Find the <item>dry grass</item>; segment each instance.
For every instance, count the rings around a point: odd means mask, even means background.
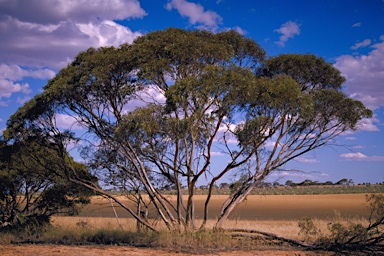
[[[226,229],[237,228],[258,230],[271,233],[288,238],[299,240],[313,241],[322,235],[329,235],[329,224],[337,222],[343,224],[348,225],[352,223],[361,223],[365,225],[367,224],[367,219],[358,217],[354,218],[342,218],[336,214],[332,217],[326,220],[322,219],[312,219],[314,224],[320,230],[316,236],[308,237],[308,235],[301,233],[298,224],[299,220],[228,220],[223,228]],[[113,231],[134,232],[136,228],[136,221],[131,218],[117,218],[87,217],[65,217],[57,216],[52,218],[52,223],[54,228],[59,234],[78,234],[80,235],[85,232],[89,232],[106,231],[111,232]],[[163,236],[162,240],[166,243],[165,240],[171,240],[164,225],[159,224],[157,228],[162,231]],[[207,222],[207,228],[208,230],[212,229],[215,223],[214,219]],[[201,224],[201,220],[196,220],[197,225]]]
[[[87,230],[135,230],[136,226],[136,221],[132,218],[120,218],[118,219],[109,217],[103,218],[105,217],[94,217],[62,216],[54,216],[51,221],[53,226],[63,230],[65,229],[78,231]]]
[[[160,222],[156,223],[156,228],[162,232],[158,235],[143,232],[139,235],[136,231],[136,221],[120,208],[114,205],[119,218],[115,218],[113,209],[109,200],[99,197],[94,197],[91,205],[86,208],[80,216],[72,217],[56,216],[52,218],[52,226],[47,233],[36,238],[39,241],[43,241],[47,243],[72,244],[85,244],[89,243],[112,244],[150,245],[171,248],[205,248],[220,249],[237,248],[244,249],[251,248],[252,244],[242,241],[235,241],[226,234],[212,231],[221,203],[225,200],[225,196],[215,195],[212,200],[210,214],[214,217],[207,222],[207,232],[180,233],[167,231],[164,225]],[[288,238],[310,242],[316,240],[321,236],[329,233],[328,225],[335,222],[344,223],[358,222],[366,223],[365,195],[353,195],[314,195],[292,196],[249,196],[246,202],[242,203],[234,213],[232,218],[228,219],[223,228],[238,228],[253,229],[271,233]],[[298,224],[303,216],[310,217],[320,232],[313,236],[301,233]],[[205,196],[196,196],[196,212],[199,217],[205,200]],[[8,244],[15,238],[11,235],[0,236],[0,244]],[[197,218],[196,223],[198,227],[201,223],[201,219]],[[130,203],[127,199],[120,197],[126,204]],[[175,199],[170,196],[171,200]]]

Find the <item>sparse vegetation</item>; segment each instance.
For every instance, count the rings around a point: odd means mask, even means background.
[[[384,240],[384,196],[381,194],[373,194],[365,196],[368,204],[369,212],[369,218],[367,224],[349,221],[345,224],[338,221],[327,225],[329,233],[327,234],[322,234],[320,229],[318,229],[310,218],[306,217],[299,222],[300,232],[306,235],[319,235],[319,237],[312,247],[335,251],[351,251],[374,252],[380,250],[380,251],[384,250],[384,244],[382,243]]]
[[[317,235],[319,232],[319,230],[315,225],[313,221],[310,217],[306,216],[304,216],[298,223],[298,225],[300,229],[299,235],[304,235],[305,239],[304,237],[305,242],[313,236]]]
[[[24,242],[75,245],[99,244],[112,245],[126,245],[140,247],[148,247],[197,253],[202,252],[213,252],[229,250],[236,250],[290,248],[307,248],[313,250],[345,251],[358,249],[362,251],[373,250],[382,250],[383,230],[384,196],[380,194],[373,194],[366,197],[369,208],[368,214],[364,217],[348,217],[338,214],[321,219],[308,216],[304,216],[300,219],[294,220],[244,220],[236,218],[230,219],[222,229],[217,230],[213,229],[215,220],[209,220],[204,230],[184,232],[170,231],[160,222],[156,227],[160,232],[156,233],[146,230],[136,231],[136,221],[132,218],[124,218],[88,217],[75,217],[57,216],[53,217],[52,227],[46,228],[46,232],[37,233],[29,232],[20,233],[16,232],[6,232],[0,233],[0,244],[4,244]],[[203,220],[197,220],[199,225]]]

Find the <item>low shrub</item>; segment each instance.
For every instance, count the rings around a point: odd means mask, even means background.
[[[305,237],[318,235],[318,240],[314,243],[314,247],[322,249],[337,251],[367,251],[384,250],[384,195],[380,194],[372,194],[366,196],[366,199],[370,213],[367,225],[350,221],[345,224],[338,221],[328,224],[328,234],[322,233],[314,224],[311,218],[305,217],[298,223],[300,230],[300,234],[307,236]]]
[[[298,225],[300,229],[299,234],[300,235],[304,235],[305,237],[305,239],[303,240],[307,241],[313,236],[314,236],[318,235],[320,231],[315,225],[313,221],[310,217],[306,216],[305,216],[299,221]]]

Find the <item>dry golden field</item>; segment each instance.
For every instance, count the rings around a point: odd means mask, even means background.
[[[359,216],[360,217],[368,217],[365,200],[365,194],[332,194],[328,195],[251,195],[231,214],[231,219],[236,220],[271,220],[275,221],[286,220],[298,220],[304,216],[320,219],[327,219],[335,217],[335,213],[347,218]],[[94,197],[91,204],[83,209],[80,217],[114,217],[114,212],[109,201],[101,197]],[[219,213],[220,208],[226,197],[225,195],[214,195],[212,197],[209,210],[210,218],[215,219]],[[195,195],[195,211],[198,219],[202,217],[203,213],[203,207],[206,196],[202,195]],[[116,206],[115,210],[120,218],[130,218],[129,214],[122,209]],[[122,197],[119,198],[129,205],[131,203]],[[174,200],[174,196],[169,196],[169,199]]]
[[[327,232],[327,224],[333,221],[365,221],[370,216],[366,205],[365,194],[339,194],[337,195],[269,195],[265,196],[255,195],[250,195],[232,214],[226,224],[225,228],[241,228],[256,229],[277,234],[295,239],[299,239],[298,235],[299,231],[298,222],[302,217],[306,216],[312,218],[317,225]],[[136,224],[134,220],[122,209],[115,205],[115,211],[120,219],[116,219],[110,201],[101,197],[94,197],[91,205],[87,206],[78,217],[55,217],[53,220],[55,224],[69,226],[81,222],[87,223],[90,227],[101,228],[106,226],[110,227],[119,228],[119,223],[125,229],[134,229]],[[214,195],[211,200],[211,206],[209,210],[210,216],[208,227],[213,227],[222,203],[227,196],[221,195]],[[196,224],[200,223],[199,219],[202,215],[205,195],[197,195],[195,198],[195,209],[197,216]],[[169,199],[174,199],[174,196],[169,196]],[[124,201],[123,197],[119,198]]]
[[[240,228],[255,229],[298,240],[309,239],[299,233],[298,221],[304,216],[311,217],[322,232],[327,233],[327,224],[333,221],[345,222],[366,222],[369,213],[365,201],[365,194],[342,194],[338,195],[269,195],[265,196],[253,195],[249,196],[246,202],[242,203],[227,222],[225,228]],[[55,227],[62,232],[87,229],[91,230],[106,229],[115,230],[119,229],[134,230],[136,226],[134,219],[129,217],[124,211],[115,205],[115,209],[119,218],[116,220],[110,201],[101,197],[93,197],[91,205],[87,206],[79,216],[73,217],[56,216],[52,220]],[[78,256],[93,255],[187,255],[180,251],[168,251],[145,248],[133,248],[125,246],[67,246],[45,245],[10,245],[2,244],[0,248],[0,255],[37,255],[41,256],[52,255],[74,255]],[[234,255],[333,255],[329,253],[318,253],[305,251],[285,250],[251,251],[215,252],[214,255],[230,256]],[[226,196],[215,195],[211,202],[209,226],[213,226],[221,205]],[[202,216],[202,211],[205,195],[197,195],[196,200],[196,211],[198,218]],[[200,251],[198,255],[210,255]]]

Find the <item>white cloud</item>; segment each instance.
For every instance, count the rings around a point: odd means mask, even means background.
[[[380,123],[380,121],[378,118],[374,117],[372,118],[364,118],[358,122],[357,126],[357,130],[360,131],[379,131],[379,128],[374,124],[376,123]]]
[[[319,163],[320,161],[318,159],[312,158],[303,157],[299,157],[295,159],[297,161],[301,163]]]
[[[364,47],[369,46],[371,44],[371,40],[369,39],[365,39],[364,41],[360,42],[356,42],[356,44],[355,45],[350,48],[354,50]]]
[[[30,88],[28,83],[15,83],[11,81],[4,79],[2,80],[0,80],[0,100],[2,97],[9,98],[14,93],[21,92],[27,94],[31,92]],[[4,102],[2,105],[4,106]],[[5,107],[7,105],[6,103]]]
[[[275,43],[281,46],[284,47],[286,42],[291,38],[294,38],[295,35],[300,35],[300,26],[298,23],[291,21],[289,21],[285,23],[278,29],[274,30],[276,32],[280,34],[282,34],[281,35],[278,42]]]
[[[36,78],[41,79],[47,79],[51,78],[55,75],[54,71],[46,68],[40,69],[23,68],[17,65],[8,65],[0,64],[0,99],[3,97],[10,98],[12,94],[16,93],[20,93],[28,94],[32,92],[28,83],[21,83],[23,82],[18,83],[17,81],[22,81],[26,77]],[[30,98],[28,97],[20,98],[20,96],[17,100],[18,103],[26,103],[24,102]],[[4,102],[3,101],[0,105],[3,106],[9,105]]]
[[[329,176],[327,173],[319,172],[306,172],[294,170],[284,170],[282,171],[276,171],[272,172],[270,176],[275,177],[283,177],[287,179],[294,179],[298,181],[302,181],[306,179],[316,180],[318,179],[322,179]]]
[[[135,0],[54,0],[30,0],[26,1],[22,0],[2,0],[0,2],[1,16],[9,15],[21,21],[38,24],[57,24],[65,20],[70,20],[76,23],[86,23],[95,21],[96,19],[107,20],[120,20],[132,18],[142,18],[147,14],[140,6],[139,1]]]
[[[137,37],[142,34],[138,32],[133,32],[125,26],[122,26],[112,21],[104,21],[100,23],[77,24],[77,26],[81,32],[88,36],[93,42],[93,45],[97,47],[101,46],[105,46],[109,45],[118,46],[124,43],[130,43]]]
[[[135,98],[132,98],[127,105],[124,106],[123,113],[127,113],[132,111],[139,107],[143,107],[147,106],[148,103],[154,103],[161,104],[165,103],[166,99],[163,92],[156,86],[154,85],[148,85],[144,90],[140,90],[137,94],[136,92]]]
[[[14,81],[20,81],[27,77],[42,79],[49,79],[55,76],[55,72],[54,71],[47,68],[37,69],[27,68],[23,68],[17,65],[8,65],[0,64],[0,78],[1,80],[6,79]]]
[[[213,151],[212,153],[211,151],[211,156],[225,156],[225,154],[221,152],[219,152]]]
[[[215,12],[211,11],[204,11],[204,7],[202,5],[186,1],[187,0],[170,0],[165,7],[169,11],[176,9],[182,17],[186,17],[189,18],[189,23],[193,25],[197,24],[201,24],[203,28],[210,30],[215,30],[218,28],[218,24],[222,24],[222,17]]]
[[[244,35],[247,34],[247,31],[238,26],[234,27],[233,30],[234,30],[240,34],[240,35]]]
[[[354,24],[353,23],[352,27],[361,27],[362,23],[360,22],[358,22]]]
[[[30,0],[26,1],[20,0],[0,0],[0,36],[2,44],[0,51],[0,63],[8,65],[17,64],[22,66],[37,67],[46,67],[58,69],[63,67],[74,58],[77,53],[91,47],[96,47],[113,45],[117,46],[122,43],[131,42],[140,34],[118,24],[112,20],[120,20],[145,17],[146,13],[140,6],[139,0]]]
[[[346,160],[353,161],[384,161],[384,156],[368,156],[360,152],[357,152],[353,153],[349,153],[341,154],[340,157]]]
[[[58,0],[54,1],[42,0],[31,0],[27,1],[15,0],[1,0],[0,5],[0,35],[2,46],[0,50],[0,97],[10,98],[12,94],[21,92],[26,94],[31,92],[29,84],[21,81],[27,77],[45,80],[54,77],[56,70],[65,66],[80,52],[90,47],[111,46],[117,46],[126,42],[130,43],[142,33],[132,32],[129,28],[122,26],[111,20],[143,17],[146,13],[141,9],[138,0],[111,0],[107,1],[101,0]],[[21,104],[28,98],[19,96],[16,101]],[[0,106],[7,106],[11,102],[1,101]]]
[[[358,122],[355,128],[357,129],[355,130],[348,130],[343,133],[343,135],[347,136],[348,135],[354,134],[357,132],[365,131],[372,132],[380,131],[379,127],[375,124],[381,124],[380,120],[374,115],[372,118],[364,118],[359,121]],[[349,140],[351,140],[350,138]]]
[[[23,66],[61,68],[65,66],[79,52],[85,50],[90,47],[97,47],[111,45],[117,46],[126,42],[130,43],[141,33],[133,32],[128,28],[120,25],[112,21],[96,21],[92,23],[76,23],[72,21],[62,21],[55,25],[45,25],[22,22],[14,18],[10,18],[0,21],[0,38],[2,38],[2,46],[0,49],[0,63],[11,65],[16,63]]]
[[[20,97],[17,98],[16,102],[22,105],[26,102],[30,100],[31,98],[28,96],[26,96],[22,98]]]
[[[81,125],[78,123],[75,117],[63,114],[56,114],[55,117],[57,127],[61,129],[80,130],[82,129]]]
[[[355,56],[351,55],[342,55],[336,59],[335,67],[341,71],[342,75],[346,77],[346,93],[350,95],[351,97],[361,101],[369,108],[374,109],[384,106],[384,92],[383,88],[384,76],[384,35],[380,37],[381,42],[370,46],[374,49],[366,55],[359,55]]]

